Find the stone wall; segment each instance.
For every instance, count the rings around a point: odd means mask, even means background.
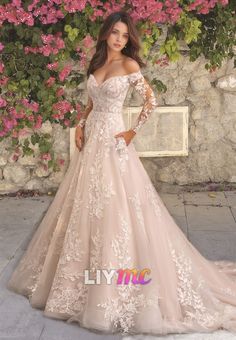
[[[201,58],[194,62],[188,61],[188,56],[183,56],[178,63],[172,63],[168,66],[163,68],[157,65],[144,71],[143,74],[150,80],[154,77],[161,80],[166,84],[168,89],[166,93],[157,96],[160,106],[188,105],[190,114],[189,119],[189,155],[181,157],[158,157],[141,159],[154,184],[157,186],[161,183],[184,185],[188,184],[210,182],[236,182],[236,71],[233,67],[233,61],[226,61],[220,69],[210,74],[204,67],[206,60]],[[52,133],[56,153],[66,160],[60,172],[54,173],[50,170],[45,171],[42,167],[37,167],[35,158],[31,156],[21,157],[15,162],[7,148],[9,141],[5,140],[0,145],[0,193],[14,192],[20,189],[37,189],[44,192],[57,188],[64,175],[69,163],[69,131],[63,129],[58,125],[53,126],[49,123],[45,123],[42,128],[44,132]],[[78,94],[84,103],[88,100],[84,94],[85,83],[79,85]],[[134,105],[132,97],[127,99],[125,105]]]
[[[54,126],[49,122],[45,122],[40,129],[43,133],[48,133],[52,135],[53,143],[53,148],[55,152],[55,155],[65,160],[65,164],[61,166],[61,171],[57,172],[53,172],[52,167],[47,170],[42,165],[38,165],[36,157],[30,156],[19,157],[17,161],[14,161],[14,154],[9,151],[8,148],[9,140],[5,140],[0,143],[0,194],[15,192],[21,189],[26,190],[38,190],[41,192],[45,193],[53,189],[56,189],[62,180],[69,163],[69,129],[64,129],[60,126],[56,124]],[[35,154],[37,157],[38,151],[37,146],[30,145],[35,150]]]
[[[187,57],[183,57],[181,61],[176,64],[172,64],[164,68],[156,67],[152,72],[167,85],[168,91],[159,98],[160,105],[185,105],[189,106],[189,155],[186,157],[165,157],[145,160],[145,164],[154,183],[162,182],[179,184],[181,185],[205,182],[236,182],[236,70],[233,66],[233,61],[226,61],[220,69],[214,72],[210,73],[204,67],[206,60],[201,58],[194,62],[190,62]]]

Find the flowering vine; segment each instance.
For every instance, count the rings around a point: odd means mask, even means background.
[[[6,138],[11,138],[15,161],[22,154],[30,155],[34,154],[34,146],[38,144],[39,152],[39,161],[46,167],[52,167],[56,171],[64,160],[56,158],[54,154],[50,135],[41,132],[42,125],[48,121],[54,124],[60,124],[65,128],[74,126],[78,121],[83,110],[84,106],[78,98],[77,88],[82,81],[89,61],[95,50],[96,39],[100,25],[104,17],[117,10],[125,10],[129,12],[142,36],[142,51],[144,56],[152,62],[164,67],[171,61],[176,61],[180,56],[178,40],[183,39],[189,48],[190,60],[194,60],[202,54],[210,61],[205,66],[212,71],[221,65],[224,58],[235,57],[236,33],[234,0],[149,0],[144,2],[140,0],[123,0],[115,1],[85,0],[81,1],[75,0],[2,0],[0,8],[0,141]],[[163,32],[163,26],[167,27],[167,36],[158,49],[153,49]],[[158,80],[156,84],[159,91],[166,87]]]

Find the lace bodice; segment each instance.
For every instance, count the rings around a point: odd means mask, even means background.
[[[130,85],[134,87],[143,98],[144,101],[142,109],[136,121],[131,128],[133,130],[137,133],[137,132],[146,121],[149,117],[151,113],[157,105],[157,101],[153,91],[151,87],[142,74],[140,70],[126,75],[114,76],[108,78],[99,85],[95,77],[91,73],[87,82],[87,88],[89,97],[87,105],[82,115],[78,125],[83,127],[89,114],[91,110],[104,112],[115,113],[121,114],[124,101],[128,90]]]

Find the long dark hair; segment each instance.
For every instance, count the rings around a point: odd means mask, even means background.
[[[126,24],[128,28],[129,38],[125,48],[122,49],[121,53],[137,61],[140,67],[147,66],[141,59],[138,54],[140,49],[139,35],[137,30],[134,24],[132,19],[128,13],[124,11],[118,11],[110,14],[105,20],[99,32],[96,47],[96,51],[93,56],[90,62],[87,72],[87,77],[97,69],[104,65],[107,57],[107,44],[106,40],[112,31],[113,27],[116,22],[120,21]]]

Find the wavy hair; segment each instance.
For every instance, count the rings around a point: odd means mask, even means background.
[[[118,11],[110,14],[105,20],[101,28],[100,29],[98,37],[96,46],[96,50],[90,62],[87,72],[87,77],[92,73],[99,68],[103,66],[107,58],[107,44],[106,40],[109,36],[112,30],[115,23],[120,21],[126,24],[128,28],[129,38],[125,48],[121,49],[121,53],[137,61],[140,67],[146,66],[139,56],[140,45],[139,36],[138,32],[134,24],[132,19],[128,13],[124,11]]]

